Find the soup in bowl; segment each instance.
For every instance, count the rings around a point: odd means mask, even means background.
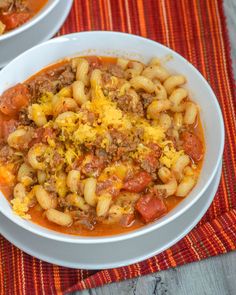
[[[21,33],[35,25],[41,20],[45,17],[55,8],[59,1],[60,0],[36,0],[38,1],[30,0],[0,0],[0,42],[11,38]]]
[[[46,4],[47,0],[36,1],[28,0],[0,0],[0,35],[1,35],[12,30],[17,28],[25,23],[31,18]]]
[[[210,184],[222,155],[224,131],[222,117],[215,97],[207,83],[197,71],[181,57],[169,49],[152,41],[126,34],[106,32],[95,32],[69,35],[47,42],[32,49],[15,59],[4,71],[3,76],[8,85],[2,86],[0,101],[2,135],[1,136],[1,165],[0,172],[1,190],[9,201],[1,199],[8,210],[2,212],[19,224],[38,234],[55,239],[71,242],[101,242],[124,239],[150,231],[166,224],[184,212],[198,200]],[[209,131],[213,123],[205,112],[210,105],[212,111],[210,117],[215,119],[221,134],[217,140]],[[11,72],[14,67],[20,67],[26,62],[25,71],[20,79],[11,76]],[[108,37],[114,39],[114,43],[105,45],[104,40]],[[37,55],[36,69],[30,64]],[[219,143],[216,150],[212,144],[216,139]],[[44,51],[51,52],[45,57],[39,53]],[[135,41],[139,46],[133,47]],[[125,43],[127,51],[123,50]]]

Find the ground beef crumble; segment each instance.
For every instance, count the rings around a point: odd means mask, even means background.
[[[55,70],[51,70],[45,73],[45,72],[31,80],[26,83],[30,92],[32,97],[36,100],[45,93],[47,92],[51,92],[55,94],[56,92],[60,91],[60,89],[71,84],[75,79],[75,74],[72,70],[71,66],[70,65],[67,65],[60,67]]]
[[[117,98],[116,97],[117,102],[117,106],[123,111],[126,112],[130,112],[140,115],[138,116],[143,116],[144,114],[143,106],[141,102],[140,101],[136,102],[134,101],[133,97],[127,94],[126,94]]]
[[[109,64],[108,69],[108,73],[110,73],[110,74],[119,78],[124,78],[124,74],[125,74],[123,69],[119,66],[115,64]]]
[[[111,137],[111,143],[108,148],[107,151],[108,157],[113,161],[117,161],[121,159],[126,161],[129,157],[129,153],[136,150],[136,149],[138,145],[141,141],[141,136],[144,130],[140,129],[134,129],[133,134],[127,134],[114,129],[113,129],[109,131],[109,133]]]
[[[139,92],[140,98],[141,96],[141,101],[144,109],[146,109],[154,99],[156,97],[151,94],[143,92]]]

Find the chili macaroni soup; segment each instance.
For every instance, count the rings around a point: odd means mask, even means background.
[[[169,73],[159,59],[153,58],[147,66],[138,61],[104,57],[80,57],[58,63],[43,70],[28,80],[5,91],[0,98],[1,122],[0,182],[2,191],[8,198],[16,214],[51,229],[70,234],[100,236],[120,233],[138,228],[159,218],[168,212],[186,197],[197,182],[204,154],[204,139],[197,106],[190,98],[184,85],[187,79],[182,75]]]
[[[40,0],[34,1],[36,0],[0,0],[0,36],[5,33],[14,29],[22,25],[34,16],[47,2],[47,0]]]

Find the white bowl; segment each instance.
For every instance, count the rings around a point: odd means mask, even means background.
[[[170,49],[156,42],[137,36],[123,33],[94,31],[96,32],[85,32],[62,36],[46,42],[32,48],[19,56],[6,66],[0,73],[0,94],[9,87],[19,82],[23,81],[47,65],[65,57],[79,55],[120,56],[147,62],[153,57],[160,57],[171,56],[170,61],[166,63],[166,67],[172,72],[180,73],[186,76],[188,81],[186,86],[190,92],[191,98],[201,106],[200,116],[203,124],[206,143],[206,153],[201,173],[197,184],[190,194],[176,207],[163,217],[156,221],[139,229],[123,234],[105,237],[81,237],[68,235],[55,232],[37,225],[29,221],[24,220],[14,214],[9,204],[2,194],[0,200],[0,211],[11,220],[20,226],[31,232],[44,237],[55,240],[72,243],[90,243],[94,244],[119,241],[142,235],[164,226],[186,212],[202,196],[213,180],[222,157],[224,142],[224,126],[221,111],[217,100],[210,86],[200,73],[188,61],[178,54]]]

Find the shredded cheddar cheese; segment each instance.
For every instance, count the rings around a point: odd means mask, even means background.
[[[150,153],[151,149],[146,146],[142,144],[139,144],[136,150],[136,151],[130,153],[130,157],[136,160],[141,159],[139,158],[143,158]]]
[[[30,206],[35,199],[35,192],[34,187],[23,199],[19,198],[15,198],[12,200],[11,201],[11,205],[12,203],[14,213],[25,219],[31,219],[31,216],[28,214],[27,213],[29,210]]]
[[[153,142],[158,143],[162,142],[165,137],[165,135],[163,129],[159,126],[152,126],[148,125],[150,126],[144,126],[144,136],[143,138],[145,143]]]
[[[100,86],[96,85],[93,94],[92,101],[88,103],[87,103],[86,107],[88,110],[98,114],[99,116],[100,121],[103,128],[107,128],[108,126],[112,126],[116,128],[121,129],[131,128],[131,124],[130,121],[126,115],[122,113],[122,111],[117,107],[115,102],[113,102],[107,97],[105,97]]]
[[[82,144],[85,142],[90,142],[95,141],[97,133],[96,129],[92,127],[87,124],[81,124],[77,127],[79,128],[74,132],[73,137],[74,140],[79,143]]]
[[[160,159],[160,163],[166,166],[167,168],[171,168],[173,166],[180,156],[184,154],[184,150],[178,151],[177,152],[173,145],[167,144],[163,149],[162,151],[162,155]]]
[[[15,213],[16,214],[23,218],[28,219],[30,219],[30,215],[28,214],[27,213],[29,209],[29,199],[25,197],[23,200],[22,200],[18,198],[14,198],[11,202],[12,206],[13,206],[13,210]]]

